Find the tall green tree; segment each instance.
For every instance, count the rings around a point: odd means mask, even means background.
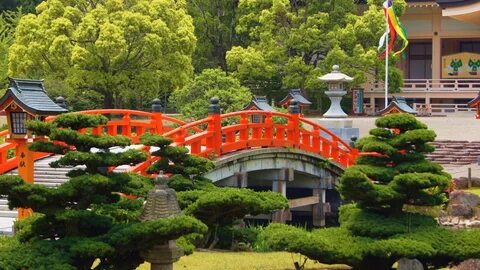
[[[93,269],[136,269],[143,261],[141,252],[147,251],[155,245],[191,233],[204,234],[208,228],[194,217],[182,216],[142,222],[137,219],[141,214],[147,193],[153,186],[150,179],[136,174],[110,172],[108,168],[128,164],[132,165],[146,160],[147,156],[143,151],[130,149],[122,152],[111,153],[110,148],[116,146],[125,147],[131,144],[129,137],[119,136],[82,134],[76,130],[106,124],[108,119],[102,115],[63,114],[50,123],[37,121],[28,123],[27,128],[37,135],[47,135],[51,141],[35,142],[29,146],[31,150],[64,155],[60,159],[49,164],[53,167],[67,167],[83,165],[83,168],[74,170],[68,173],[69,181],[55,188],[50,188],[35,184],[27,184],[17,176],[0,176],[0,194],[8,196],[10,207],[31,208],[37,215],[20,224],[16,237],[20,244],[10,247],[0,247],[1,261],[9,265],[6,269],[92,269],[93,262],[99,262]],[[128,194],[138,196],[134,200],[122,198],[120,194]],[[63,144],[53,143],[53,141],[65,143]],[[8,253],[13,256],[3,256]]]
[[[15,36],[15,28],[23,14],[22,11],[5,11],[2,13],[0,13],[0,90],[3,91],[8,83],[8,62],[9,48],[12,44],[14,40]]]
[[[245,85],[250,86],[255,93],[267,93],[272,91],[268,82],[279,80],[283,88],[301,88],[307,95],[314,90],[325,89],[318,79],[320,75],[330,72],[334,64],[340,65],[343,72],[355,78],[354,85],[359,85],[367,81],[367,76],[374,77],[379,74],[381,67],[376,48],[378,39],[384,32],[383,12],[378,1],[369,1],[367,10],[360,14],[354,1],[348,0],[323,1],[305,0],[241,0],[239,4],[237,34],[248,35],[250,42],[246,47],[234,47],[227,54],[227,62],[229,70]],[[405,0],[397,0],[396,5],[400,16],[405,5]],[[393,89],[399,88],[398,84],[391,84]]]
[[[218,97],[221,103],[222,113],[227,113],[242,110],[251,100],[252,94],[248,88],[241,86],[239,81],[235,78],[228,75],[223,71],[219,69],[206,69],[200,74],[196,75],[194,79],[188,83],[185,87],[174,92],[170,99],[184,116],[191,119],[200,119],[206,117],[210,98],[214,97]]]
[[[187,8],[188,12],[193,18],[195,29],[195,34],[197,38],[197,45],[193,60],[194,67],[199,72],[206,68],[215,68],[219,67],[226,71],[227,70],[226,57],[226,53],[235,44],[239,42],[235,29],[237,22],[236,18],[239,0],[187,0]]]
[[[69,95],[70,100],[78,98],[83,91],[94,91],[102,96],[105,108],[120,107],[145,107],[143,103],[149,101],[163,93],[168,93],[184,85],[193,72],[191,57],[195,48],[195,39],[192,19],[186,12],[186,2],[170,0],[136,0],[132,1],[110,0],[89,1],[48,0],[41,3],[37,8],[38,15],[28,14],[22,18],[17,28],[15,41],[10,50],[9,67],[10,75],[19,77],[44,78],[48,81],[62,82],[56,91],[59,92],[65,88],[70,88]]]

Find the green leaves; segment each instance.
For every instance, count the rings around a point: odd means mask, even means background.
[[[435,139],[436,134],[413,116],[408,114],[392,114],[376,119],[377,128],[370,130],[371,136],[362,138],[356,143],[356,147],[362,152],[375,152],[383,155],[381,157],[369,156],[358,158],[357,165],[348,168],[341,178],[339,190],[344,198],[358,203],[360,207],[386,210],[395,213],[401,212],[404,204],[421,205],[438,205],[445,202],[444,190],[448,187],[451,176],[444,172],[441,166],[425,159],[425,153],[432,152],[433,148],[429,143]]]
[[[276,210],[288,208],[288,203],[285,197],[281,194],[273,192],[258,192],[248,189],[226,188],[212,188],[204,192],[198,191],[186,191],[178,193],[179,202],[186,201],[189,203],[181,203],[185,208],[184,213],[192,215],[208,225],[230,225],[236,220],[242,218],[248,214],[254,215],[263,214],[268,214]]]
[[[65,95],[69,103],[78,107],[83,103],[87,103],[91,106],[99,106],[83,96],[91,92],[99,94],[106,107],[143,107],[161,92],[167,93],[184,86],[193,72],[192,59],[196,41],[192,19],[186,13],[185,3],[171,0],[137,0],[126,3],[115,1],[69,1],[47,0],[38,6],[36,15],[30,14],[22,18],[17,28],[16,37],[9,54],[9,75],[16,77],[37,77],[46,78],[47,85],[59,80],[65,84],[52,84],[50,88],[52,93]]]
[[[201,119],[206,117],[210,98],[215,97],[219,98],[222,110],[222,114],[242,110],[251,100],[252,94],[248,88],[241,86],[238,80],[229,76],[224,72],[218,69],[207,69],[197,76],[183,88],[174,92],[170,99],[184,116],[190,119]]]

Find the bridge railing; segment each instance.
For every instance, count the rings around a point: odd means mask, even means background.
[[[124,135],[130,138],[134,144],[139,143],[139,137],[146,132],[161,134],[175,129],[180,126],[185,125],[184,121],[160,113],[118,109],[102,109],[98,110],[92,110],[75,112],[85,114],[98,114],[105,115],[109,120],[106,125],[101,125],[90,130],[92,134]],[[16,144],[12,142],[7,141],[9,133],[8,129],[0,132],[0,142],[4,142],[0,146],[0,174],[2,174],[18,167],[18,160],[16,154]],[[33,157],[38,160],[51,154],[45,153],[36,152]],[[50,116],[44,121],[52,121],[58,116]],[[87,129],[82,129],[81,132],[86,133]],[[202,130],[193,128],[197,132]],[[145,165],[144,167],[149,167]]]
[[[91,133],[99,135],[101,134],[118,135],[128,136],[134,144],[139,143],[139,139],[141,135],[147,132],[158,134],[162,134],[185,124],[185,122],[176,118],[165,115],[161,113],[153,113],[133,110],[115,109],[101,109],[97,110],[80,111],[76,113],[89,114],[98,114],[106,116],[109,120],[106,125],[100,125],[94,128],[91,128]],[[57,116],[47,117],[46,121],[52,121]],[[87,129],[83,129],[79,132],[86,133]]]
[[[307,119],[301,118],[298,112],[298,107],[294,103],[289,113],[269,112],[256,110],[235,112],[221,115],[219,107],[211,110],[207,118],[184,125],[164,134],[163,136],[173,138],[175,146],[186,146],[192,154],[207,157],[219,156],[236,151],[258,147],[290,147],[300,149],[318,154],[336,162],[342,166],[347,167],[355,162],[358,151],[350,146],[340,138],[325,128]],[[286,119],[286,124],[276,123],[279,118]],[[201,132],[191,132],[195,127]],[[255,122],[254,119],[263,119]],[[218,101],[213,106],[218,106]]]

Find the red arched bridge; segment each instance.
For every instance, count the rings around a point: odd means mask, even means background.
[[[301,117],[294,104],[290,108],[289,113],[270,112],[255,110],[234,112],[221,115],[218,100],[213,100],[209,108],[209,115],[204,119],[189,123],[180,120],[160,113],[118,109],[107,109],[83,111],[77,113],[92,114],[101,114],[106,116],[110,119],[107,124],[93,128],[91,132],[95,134],[123,135],[129,137],[134,144],[139,142],[139,136],[147,132],[165,136],[174,140],[173,145],[189,147],[191,154],[206,157],[217,157],[237,151],[255,148],[295,148],[320,156],[343,168],[353,165],[359,152],[327,129],[307,119]],[[14,154],[15,143],[4,142],[0,147],[0,173],[4,173],[17,167],[17,158]],[[131,170],[140,173],[145,173],[146,168],[154,161],[154,156],[147,161],[132,168]],[[48,155],[44,153],[35,153],[35,160]],[[5,138],[9,135],[8,130],[0,132],[0,137]],[[55,117],[48,117],[46,121],[51,121]],[[80,130],[81,133],[87,130]]]

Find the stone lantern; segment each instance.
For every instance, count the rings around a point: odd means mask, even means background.
[[[181,215],[181,211],[176,198],[176,194],[174,190],[167,187],[167,183],[168,177],[164,176],[162,171],[154,181],[156,187],[148,193],[147,200],[142,213],[139,218],[142,221],[150,221],[177,216]],[[141,253],[142,257],[151,264],[151,270],[173,270],[173,263],[177,261],[183,254],[183,250],[176,245],[176,240],[170,240],[160,244],[158,244],[149,250]]]
[[[43,81],[33,80],[14,79],[10,78],[10,83],[4,96],[0,98],[0,111],[5,111],[7,117],[9,133],[6,140],[16,144],[16,156],[18,160],[18,170],[19,174],[26,183],[34,183],[34,154],[28,148],[28,143],[41,138],[35,137],[26,129],[26,122],[29,120],[43,120],[45,117],[62,113],[67,112],[67,109],[61,107],[49,98],[44,87]],[[19,209],[18,219],[28,216],[31,211],[24,209]]]
[[[334,65],[332,72],[323,76],[319,78],[320,80],[328,83],[328,91],[325,91],[325,93],[329,98],[331,100],[331,104],[329,110],[322,117],[329,118],[346,118],[347,114],[343,110],[340,105],[343,96],[347,94],[344,88],[344,83],[353,81],[353,78],[346,75],[340,72],[338,65]]]

